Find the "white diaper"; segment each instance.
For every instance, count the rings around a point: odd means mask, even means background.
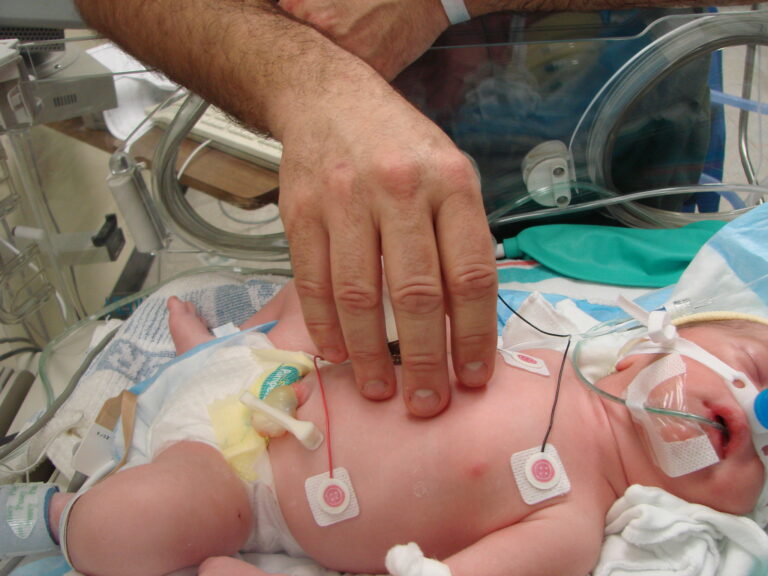
[[[180,441],[197,441],[221,449],[208,411],[211,405],[232,397],[236,398],[265,370],[253,350],[275,350],[265,333],[247,332],[220,339],[194,349],[166,365],[156,377],[138,386],[134,391],[139,394],[133,438],[126,466],[133,466],[148,462],[168,447]],[[296,556],[305,555],[288,530],[278,505],[273,484],[273,478],[267,451],[263,449],[254,463],[257,473],[253,481],[243,481],[248,491],[255,520],[253,530],[244,550],[269,553],[284,552]]]
[[[264,482],[257,482],[251,485],[251,502],[254,515],[254,524],[249,538],[244,547],[243,552],[279,553],[283,552],[294,557],[303,557],[307,555],[290,533],[281,511],[272,485],[268,485]],[[268,462],[268,457],[263,458]]]

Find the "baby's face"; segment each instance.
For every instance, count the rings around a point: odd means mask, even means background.
[[[675,478],[660,478],[660,485],[687,501],[701,503],[722,511],[737,514],[747,514],[753,509],[764,483],[764,467],[755,450],[747,417],[721,376],[703,364],[684,356],[686,371],[684,383],[686,411],[720,423],[725,426],[725,431],[706,425],[702,426],[720,459],[719,463],[696,472]],[[712,324],[679,328],[680,335],[707,350],[732,368],[745,374],[759,390],[768,386],[768,326],[752,323],[737,326]],[[674,435],[674,426],[669,426],[670,433]],[[669,440],[683,440],[687,438],[682,437]]]

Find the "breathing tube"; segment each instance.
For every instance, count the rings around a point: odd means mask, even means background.
[[[618,404],[627,405],[627,399],[611,393],[598,386],[597,381],[611,372],[616,363],[631,352],[638,352],[635,347],[649,337],[648,326],[631,317],[620,320],[605,322],[582,334],[575,346],[572,360],[574,369],[578,377],[590,390],[607,399]],[[686,419],[723,430],[723,425],[716,421],[681,409],[658,406],[645,406],[648,411],[656,414]],[[623,299],[623,306],[628,307],[631,303]],[[646,317],[651,315],[645,312]],[[670,340],[675,336],[670,335]]]
[[[724,226],[703,245],[674,286],[660,292],[663,301],[656,311],[648,312],[635,303],[620,297],[619,304],[628,313],[625,317],[601,323],[580,336],[574,350],[573,361],[577,375],[592,390],[613,401],[624,403],[623,399],[597,388],[593,383],[612,371],[618,359],[639,342],[648,341],[665,343],[672,350],[677,344],[676,327],[695,321],[741,319],[768,324],[768,204],[763,204]],[[760,420],[768,423],[768,395],[762,396],[757,409]],[[660,413],[682,416],[661,409]],[[696,415],[683,416],[701,421]],[[719,363],[716,368],[722,372],[726,371]],[[691,348],[685,344],[685,351],[691,352]],[[706,420],[707,425],[720,426]]]
[[[610,400],[625,405],[635,421],[643,430],[642,440],[648,445],[657,465],[668,476],[677,477],[706,468],[719,462],[720,458],[705,427],[718,429],[717,437],[728,439],[727,422],[718,416],[707,417],[690,412],[686,402],[688,388],[684,358],[689,358],[705,366],[721,378],[723,384],[745,415],[756,454],[761,460],[765,473],[763,488],[752,514],[761,525],[768,523],[768,389],[759,390],[746,374],[730,366],[694,342],[679,335],[670,311],[658,310],[648,313],[625,300],[621,306],[633,316],[633,321],[608,329],[604,326],[592,334],[588,333],[577,343],[573,358],[576,373],[589,389]],[[633,354],[661,355],[637,373],[627,387],[623,398],[603,390],[599,384],[601,373],[589,373],[585,366],[594,365],[595,355],[587,350],[603,337],[612,342],[596,346],[611,350],[606,357],[615,361]],[[766,318],[725,312],[700,314],[679,319],[675,323],[682,325],[696,321],[742,319],[768,325]],[[609,363],[603,362],[603,371]],[[617,351],[617,343],[623,344]]]

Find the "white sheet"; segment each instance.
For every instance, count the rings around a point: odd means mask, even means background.
[[[768,570],[768,535],[752,520],[715,511],[707,507],[689,503],[659,489],[635,485],[629,488],[610,510],[607,517],[606,537],[598,566],[592,576],[752,576],[765,575]]]

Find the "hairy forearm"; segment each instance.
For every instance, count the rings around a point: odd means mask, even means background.
[[[471,16],[476,17],[484,14],[506,10],[526,13],[539,12],[566,11],[582,11],[612,9],[626,9],[640,7],[656,7],[660,8],[705,6],[716,5],[745,5],[744,0],[464,0]]]
[[[293,109],[300,109],[311,103],[317,90],[329,91],[358,83],[364,78],[368,83],[375,74],[361,62],[336,46],[317,31],[291,18],[269,0],[122,0],[118,3],[99,0],[77,0],[77,5],[87,23],[148,65],[160,69],[172,79],[231,113],[250,125],[271,132],[279,137],[285,119]]]

